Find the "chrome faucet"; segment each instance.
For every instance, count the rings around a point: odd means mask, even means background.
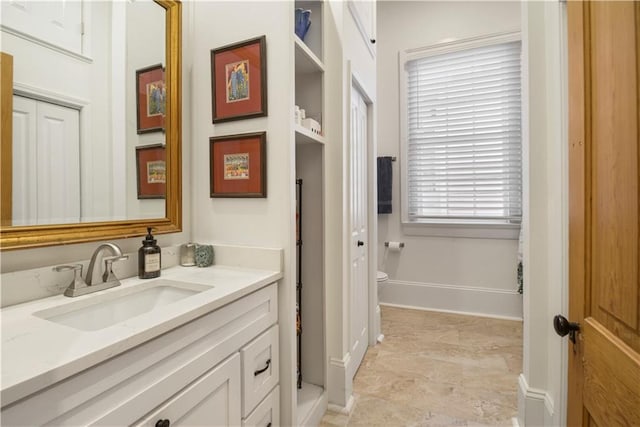
[[[121,284],[113,272],[112,266],[114,261],[127,260],[128,256],[122,254],[120,247],[112,243],[107,243],[99,245],[92,255],[85,280],[82,279],[82,264],[68,265],[63,265],[54,267],[54,271],[74,270],[74,278],[63,294],[69,297],[73,297],[95,292],[117,286]],[[109,250],[113,256],[107,257],[101,257],[105,265],[101,283],[94,283],[93,277],[94,275],[94,268],[97,260],[104,250]]]
[[[97,247],[92,256],[89,265],[86,278],[86,283],[89,287],[93,285],[93,280],[94,268],[98,255],[100,255],[103,250],[109,249],[113,257],[103,258],[105,261],[105,269],[102,278],[103,283],[116,280],[117,284],[113,286],[116,286],[120,284],[113,273],[112,268],[112,262],[115,261],[124,260],[128,259],[128,256],[123,256],[122,251],[116,244],[110,243],[105,243]]]

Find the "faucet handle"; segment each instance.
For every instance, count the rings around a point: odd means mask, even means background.
[[[62,265],[54,267],[53,270],[57,272],[72,270],[74,271],[74,277],[64,293],[66,297],[67,296],[75,296],[78,290],[82,288],[86,288],[88,286],[82,278],[83,264],[74,264],[72,265]]]
[[[124,260],[126,260],[130,257],[127,255],[118,256],[106,257],[104,259],[105,266],[103,276],[102,275],[103,282],[119,281],[113,272],[112,267],[113,262]]]
[[[70,270],[74,270],[74,276],[82,276],[82,272],[83,266],[82,264],[74,264],[72,265],[61,265],[53,267],[53,270],[57,272],[65,271]]]

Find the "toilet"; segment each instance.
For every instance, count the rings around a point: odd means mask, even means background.
[[[376,326],[378,334],[377,341],[381,343],[385,336],[382,334],[381,325],[381,318],[380,301],[381,285],[389,280],[388,276],[385,272],[377,271],[377,290],[378,302],[376,306]]]
[[[378,288],[380,288],[380,284],[385,282],[388,281],[388,276],[386,273],[381,271],[377,271],[377,278]]]

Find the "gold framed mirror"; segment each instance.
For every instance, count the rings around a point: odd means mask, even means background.
[[[12,159],[11,153],[12,139],[12,109],[10,101],[2,99],[2,138],[0,187],[2,191],[2,220],[0,226],[0,250],[9,250],[30,248],[141,236],[146,234],[146,227],[153,227],[155,234],[179,232],[182,228],[181,157],[181,137],[182,133],[181,116],[181,3],[177,0],[153,0],[165,10],[164,33],[165,58],[164,81],[165,86],[164,135],[166,169],[165,178],[164,217],[139,219],[145,215],[140,216],[135,219],[97,221],[61,224],[23,225],[12,225],[11,210],[6,206],[11,200],[12,186],[11,181]],[[2,94],[15,93],[10,72],[4,70],[11,61],[11,57],[2,55]],[[135,150],[126,152],[127,162],[131,156],[135,159]],[[80,61],[84,60],[78,55]]]

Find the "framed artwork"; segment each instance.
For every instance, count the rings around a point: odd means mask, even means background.
[[[210,138],[210,197],[214,198],[235,197],[245,197],[266,198],[266,132],[244,134]]]
[[[257,38],[211,50],[212,100],[212,122],[215,123],[263,116],[267,116],[266,36]]]
[[[160,64],[136,70],[137,133],[141,134],[150,132],[163,131],[165,118],[166,104],[166,87],[165,82],[164,69],[161,64]]]
[[[166,190],[166,166],[165,147],[161,144],[146,146],[136,148],[137,190],[138,199],[161,199],[165,198]]]

